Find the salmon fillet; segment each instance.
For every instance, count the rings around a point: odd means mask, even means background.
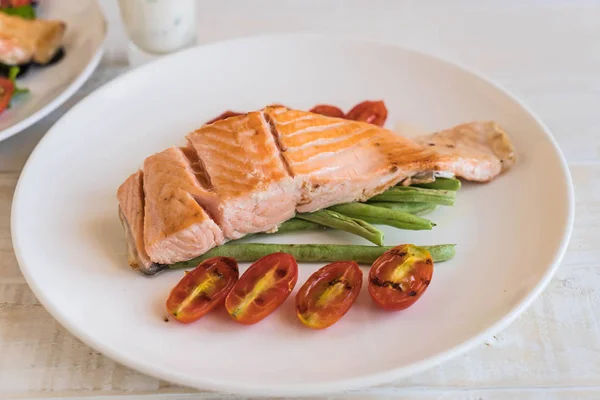
[[[303,111],[291,110],[284,107],[268,107],[265,112],[268,119],[272,125],[283,157],[292,175],[301,182],[301,198],[297,205],[297,212],[311,212],[337,204],[366,200],[384,191],[400,181],[421,171],[435,169],[437,158],[436,153],[390,131],[367,123],[328,117]]]
[[[516,160],[514,148],[505,132],[494,122],[472,122],[459,125],[452,128],[417,138],[417,142],[435,151],[439,156],[437,163],[437,169],[453,172],[457,176],[471,181],[486,182],[513,166]]]
[[[170,264],[191,259],[224,242],[223,232],[215,222],[197,202],[196,198],[208,198],[215,197],[210,191],[203,187],[198,180],[189,160],[180,148],[173,147],[146,158],[143,168],[144,176],[143,184],[145,196],[144,231],[144,240],[146,252],[152,261],[163,264]]]
[[[147,274],[154,274],[158,267],[149,257],[145,249],[144,240],[144,206],[143,175],[142,171],[137,171],[128,178],[119,188],[117,193],[117,197],[119,204],[119,216],[127,236],[128,260],[130,266]]]
[[[212,190],[219,198],[218,204],[201,196],[197,199],[213,216],[228,239],[236,239],[250,233],[274,231],[283,222],[293,217],[299,196],[298,183],[288,174],[263,112],[261,111],[225,119],[206,125],[187,136],[189,146],[195,150],[204,169],[204,172]]]
[[[158,271],[166,264],[189,260],[230,239],[236,239],[251,233],[275,231],[281,223],[293,217],[296,212],[313,212],[333,205],[357,201],[365,201],[395,185],[431,181],[437,176],[456,176],[475,181],[487,181],[511,167],[515,161],[514,149],[505,132],[494,122],[473,122],[411,140],[374,125],[294,110],[281,106],[271,106],[262,110],[210,123],[187,135],[188,144],[184,147],[173,147],[145,159],[143,170],[131,175],[119,188],[120,215],[128,235],[131,265],[143,271]]]
[[[32,61],[42,64],[47,64],[53,58],[60,48],[61,42],[64,36],[66,28],[66,24],[61,21],[35,19],[37,20],[29,20],[16,16],[8,15],[4,13],[0,13],[0,62],[10,65],[15,65],[28,63]]]

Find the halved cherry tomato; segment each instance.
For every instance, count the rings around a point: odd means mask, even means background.
[[[358,104],[349,111],[346,115],[346,119],[361,121],[380,126],[383,126],[387,118],[388,112],[386,107],[383,101],[365,101]]]
[[[337,107],[329,105],[318,105],[314,107],[308,112],[319,114],[326,116],[340,118],[344,118],[345,115],[343,111]]]
[[[296,296],[296,309],[299,320],[308,327],[314,329],[323,329],[332,325],[344,316],[358,297],[362,284],[362,272],[355,261],[333,262],[323,267],[311,275],[307,281],[300,289]]]
[[[1,77],[0,78],[0,113],[4,111],[8,106],[15,89],[15,85],[11,80]]]
[[[395,247],[386,252],[375,261],[370,270],[368,288],[370,294],[376,304],[383,309],[395,311],[408,308],[418,300],[429,286],[433,273],[433,260],[427,249],[408,244]]]
[[[214,257],[204,261],[192,271],[186,274],[183,278],[172,290],[166,302],[167,311],[177,320],[184,323],[189,323],[197,320],[206,314],[216,306],[223,302],[239,277],[238,265],[235,259],[227,257]]]
[[[210,124],[215,122],[221,120],[231,117],[241,115],[243,115],[243,113],[242,113],[231,111],[227,110],[229,111],[226,111],[220,115],[212,119],[205,123],[206,124]]]
[[[287,298],[295,286],[298,276],[298,265],[293,256],[285,253],[273,253],[258,260],[250,266],[237,282],[226,298],[225,305],[230,316],[237,322],[244,324],[253,324],[259,322],[278,308]]]

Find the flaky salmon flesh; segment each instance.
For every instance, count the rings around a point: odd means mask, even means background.
[[[212,214],[228,239],[236,239],[250,233],[275,231],[280,223],[294,216],[298,196],[297,183],[288,172],[279,152],[275,139],[271,133],[269,124],[263,112],[252,112],[240,117],[230,118],[207,125],[187,135],[189,146],[195,150],[202,164],[212,192],[218,194],[220,201],[216,203],[200,197],[199,202]]]
[[[269,106],[262,110],[210,123],[187,135],[187,144],[183,147],[173,147],[148,157],[144,162],[143,169],[130,176],[118,190],[120,213],[128,237],[130,264],[145,273],[159,265],[188,260],[228,241],[259,232],[275,232],[281,223],[293,217],[298,212],[311,212],[339,204],[357,201],[365,201],[395,185],[428,175],[443,174],[480,182],[488,181],[510,168],[515,163],[515,151],[507,135],[495,122],[472,122],[412,140],[371,124],[329,117],[279,106]]]
[[[496,122],[473,122],[456,126],[452,128],[417,138],[416,142],[436,152],[439,156],[436,162],[437,169],[451,171],[456,175],[470,181],[483,182],[489,181],[502,172],[511,168],[516,160],[515,150],[506,133]]]
[[[202,187],[191,166],[189,160],[181,149],[174,147],[146,158],[143,165],[145,202],[144,213],[144,242],[145,248],[151,260],[163,264],[168,264],[180,261],[184,261],[204,253],[214,247],[223,243],[224,237],[222,230],[199,203],[196,199],[204,199],[209,190]]]
[[[290,171],[300,184],[300,200],[296,206],[297,212],[311,212],[337,204],[367,200],[393,186],[403,179],[421,171],[435,169],[436,153],[392,132],[370,124],[342,119],[324,117],[320,115],[302,111],[290,110],[283,107],[267,107],[266,112],[281,149],[281,154]]]
[[[150,259],[145,249],[144,238],[144,204],[143,181],[143,175],[141,171],[137,171],[128,178],[118,189],[117,196],[119,203],[119,215],[124,228],[127,234],[128,260],[131,267],[148,272],[152,271],[154,263]]]

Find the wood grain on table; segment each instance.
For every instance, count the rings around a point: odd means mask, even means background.
[[[515,323],[474,350],[428,371],[385,386],[346,394],[358,398],[447,399],[600,399],[600,1],[535,0],[494,2],[490,1],[421,2],[411,1],[335,1],[271,2],[260,0],[251,4],[226,0],[217,2],[199,1],[199,41],[206,42],[257,33],[307,30],[333,32],[405,45],[443,56],[482,71],[517,95],[540,116],[553,132],[568,161],[575,186],[576,204],[575,228],[569,248],[561,267],[545,292]],[[148,397],[154,399],[223,398],[218,394],[201,393],[140,374],[110,360],[80,342],[57,323],[38,302],[21,275],[12,248],[10,233],[10,207],[15,186],[24,163],[37,142],[60,116],[97,87],[126,71],[126,40],[121,28],[116,3],[112,0],[100,1],[109,21],[110,31],[104,60],[89,82],[68,102],[36,125],[0,144],[0,398],[107,397],[125,399]]]

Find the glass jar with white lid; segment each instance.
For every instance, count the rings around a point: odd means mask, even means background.
[[[119,0],[119,5],[125,30],[131,42],[141,53],[145,53],[147,59],[155,58],[165,54],[181,50],[194,44],[196,40],[196,19],[195,0]],[[131,50],[135,51],[137,49],[130,49],[130,63],[131,61]]]

